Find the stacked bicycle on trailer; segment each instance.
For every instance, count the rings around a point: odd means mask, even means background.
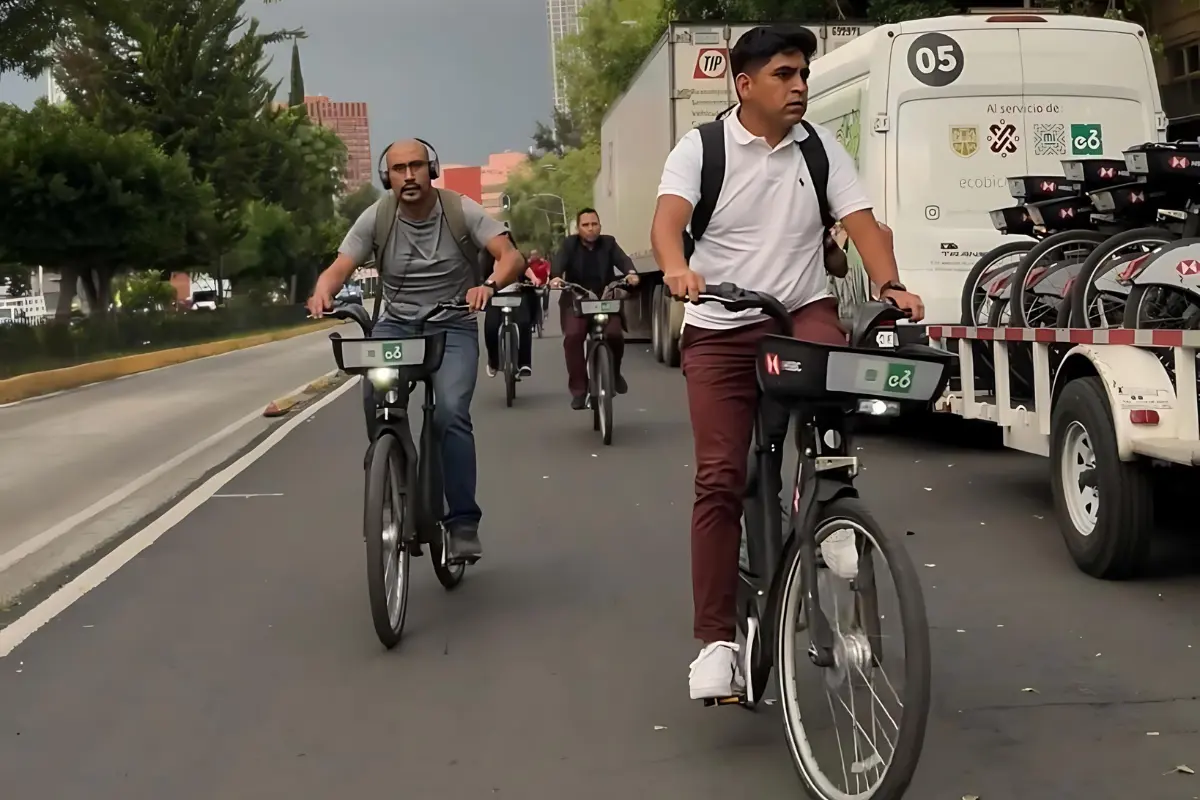
[[[1092,576],[1110,578],[1133,576],[1146,565],[1155,524],[1154,501],[1180,467],[1200,466],[1200,429],[1196,357],[1200,342],[1200,142],[1146,143],[1124,151],[1122,159],[1064,160],[1062,175],[1011,176],[1008,187],[1017,204],[990,212],[994,226],[1002,233],[1023,237],[990,250],[974,265],[962,290],[962,326],[930,325],[927,336],[960,356],[960,372],[937,409],[1001,426],[1007,446],[1053,459],[1051,478],[1059,525],[1076,565]]]

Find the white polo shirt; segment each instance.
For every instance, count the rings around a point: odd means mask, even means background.
[[[823,258],[823,233],[816,193],[797,143],[809,135],[799,124],[773,149],[762,138],[754,136],[739,122],[736,110],[725,118],[726,175],[709,224],[690,259],[690,268],[712,285],[730,281],[742,288],[771,294],[793,311],[813,301],[830,296]],[[828,199],[831,215],[838,220],[872,205],[860,183],[851,156],[827,129],[814,124],[829,159]],[[692,129],[677,143],[665,163],[658,195],[677,195],[695,206],[699,199],[703,148],[699,131]],[[766,318],[760,311],[731,312],[716,303],[693,304],[686,304],[684,324],[711,329],[730,329],[758,322]]]

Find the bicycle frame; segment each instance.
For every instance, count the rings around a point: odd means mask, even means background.
[[[409,500],[409,514],[405,514],[406,526],[403,539],[409,543],[428,543],[438,533],[442,514],[438,500],[442,495],[440,460],[434,433],[433,417],[436,406],[431,377],[409,382],[401,375],[400,386],[388,390],[382,399],[377,398],[376,414],[379,424],[373,444],[385,435],[396,436],[408,465],[417,465],[416,493]],[[418,382],[424,384],[424,396],[422,404],[422,429],[419,445],[414,444],[408,408],[412,392]]]

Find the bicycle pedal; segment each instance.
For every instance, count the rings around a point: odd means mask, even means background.
[[[743,694],[737,696],[733,696],[721,698],[705,698],[703,701],[704,706],[708,707],[728,705],[744,705],[746,702],[746,698]]]

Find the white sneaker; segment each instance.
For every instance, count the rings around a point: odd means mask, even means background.
[[[740,649],[738,643],[721,641],[706,645],[690,665],[689,672],[689,687],[691,699],[696,700],[737,696],[745,693],[745,682],[742,676],[740,658],[738,654]]]
[[[494,378],[497,373],[496,369],[490,366],[487,366],[486,369],[487,376],[490,378]]]
[[[845,528],[833,532],[821,542],[820,547],[822,558],[827,568],[841,579],[846,580],[853,580],[858,574],[858,556],[855,533],[852,528]]]

